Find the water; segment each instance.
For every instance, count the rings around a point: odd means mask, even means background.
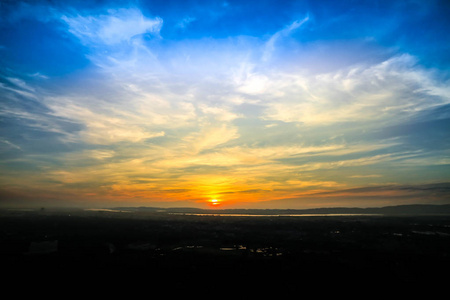
[[[230,213],[198,213],[176,212],[172,213],[168,212],[169,215],[194,216],[202,216],[225,217],[328,217],[351,216],[381,216],[384,214],[352,214],[348,213],[338,214],[252,214]],[[124,210],[97,208],[92,208],[90,209],[85,209],[85,211],[111,212],[118,213],[132,213],[132,211]],[[164,213],[166,211],[157,211]]]
[[[90,211],[107,212],[114,212],[114,213],[118,212],[121,213],[119,212],[126,213],[131,213],[131,211],[123,210],[106,209],[100,208],[102,209],[92,208],[90,209],[85,209],[85,211]]]
[[[207,216],[230,217],[318,217],[316,216],[325,217],[348,216],[382,216],[382,214],[233,214],[203,213],[170,213],[168,214],[176,215],[180,215],[203,216]]]

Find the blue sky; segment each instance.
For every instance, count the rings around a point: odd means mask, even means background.
[[[375,206],[420,203],[447,203],[450,195],[450,138],[450,90],[449,86],[450,52],[448,38],[450,5],[443,1],[2,1],[0,8],[0,204],[4,206],[101,206],[132,205],[205,207],[213,198],[224,207],[299,208],[327,206]]]

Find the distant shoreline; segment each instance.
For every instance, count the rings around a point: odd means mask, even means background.
[[[334,207],[306,209],[207,209],[187,207],[175,207],[171,208],[155,207],[115,207],[93,208],[68,207],[64,208],[51,207],[31,208],[0,208],[3,211],[32,212],[46,212],[59,211],[63,212],[78,211],[105,213],[141,213],[180,215],[215,216],[249,216],[253,217],[260,216],[289,216],[293,217],[320,216],[368,216],[417,215],[423,216],[428,215],[450,216],[450,204],[434,205],[420,204],[414,205],[406,205],[364,208],[352,207]]]
[[[207,209],[183,207],[181,208],[167,208],[145,207],[123,207],[111,208],[112,210],[116,210],[138,212],[159,212],[172,213],[213,215],[218,214],[224,215],[228,214],[239,215],[281,215],[285,216],[290,215],[300,215],[304,216],[309,215],[367,215],[450,215],[450,204],[437,205],[416,204],[418,205],[407,205],[391,206],[367,208],[347,207],[316,208],[310,209]]]

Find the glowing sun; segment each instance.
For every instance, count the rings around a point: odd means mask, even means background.
[[[209,200],[209,205],[214,206],[219,206],[221,203],[221,201],[217,199],[213,199]]]

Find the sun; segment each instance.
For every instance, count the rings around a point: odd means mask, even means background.
[[[216,207],[220,205],[221,203],[221,201],[217,199],[212,199],[208,201],[210,206]]]

